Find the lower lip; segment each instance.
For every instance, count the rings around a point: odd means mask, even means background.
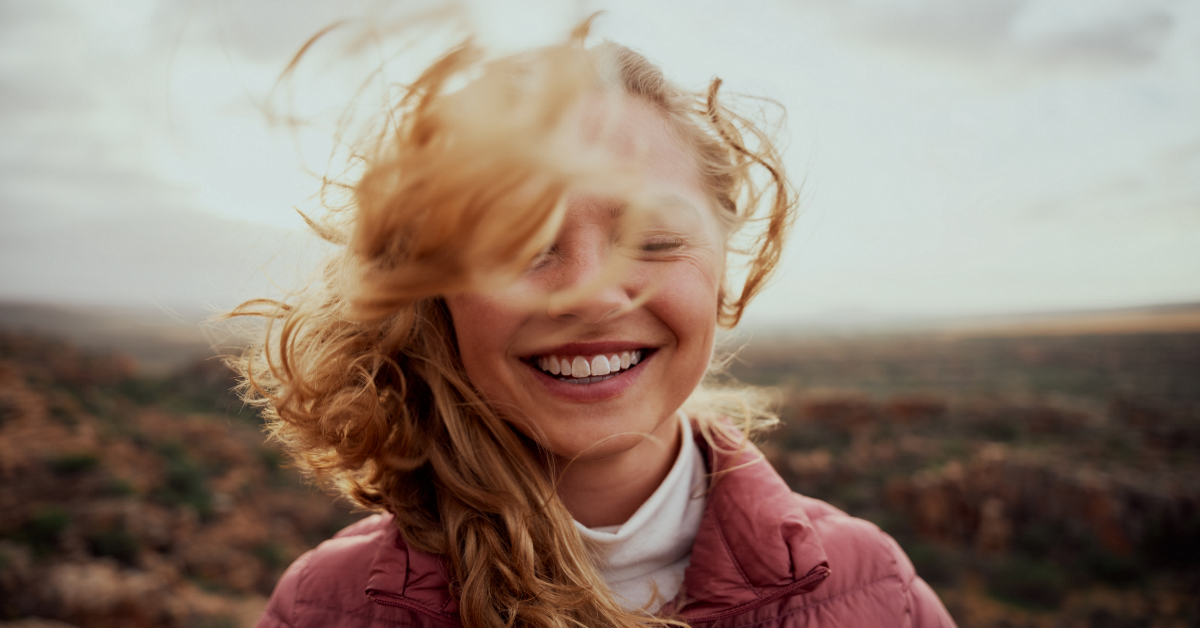
[[[636,382],[643,370],[642,366],[651,361],[658,352],[654,352],[641,359],[635,368],[630,368],[599,382],[588,384],[580,384],[564,381],[529,364],[525,363],[533,372],[535,377],[547,390],[551,395],[570,402],[583,403],[607,400],[619,395]]]

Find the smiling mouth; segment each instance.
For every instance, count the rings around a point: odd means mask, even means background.
[[[590,356],[576,355],[572,356],[560,355],[538,355],[525,359],[527,363],[560,381],[576,384],[591,384],[610,379],[636,367],[653,350],[647,349],[636,350]]]

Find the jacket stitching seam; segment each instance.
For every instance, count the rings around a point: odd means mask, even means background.
[[[716,528],[717,534],[723,546],[746,585],[757,598],[761,598],[762,596],[750,581],[746,575],[736,556],[731,549],[722,529],[719,524]]]
[[[357,616],[362,618],[374,620],[379,619],[378,614],[374,613],[365,612],[355,609],[349,609],[342,607],[325,604],[314,601],[303,601],[297,600],[296,606],[302,604],[314,608]],[[401,607],[401,610],[411,613],[415,611]]]
[[[761,595],[749,580],[736,556],[733,552],[726,538],[721,524],[718,517],[716,528],[717,536],[726,552],[730,558],[743,581],[757,599],[762,597]],[[710,470],[716,469],[716,451],[710,449],[708,452],[711,461],[708,466]],[[722,478],[718,477],[713,480],[713,484]],[[710,492],[712,489],[712,485],[710,485]],[[706,503],[706,511],[708,506]]]
[[[893,552],[892,557],[893,565],[897,573],[896,577],[900,580],[900,584],[904,598],[904,615],[907,620],[908,626],[915,626],[911,590],[912,579],[905,579],[901,573],[900,566],[900,561],[897,555]],[[913,572],[915,578],[915,568]]]
[[[279,624],[287,627],[288,628],[294,628],[295,623],[282,616],[277,612],[268,607],[263,613],[263,617],[275,619]]]
[[[890,541],[890,555],[891,565],[895,573],[895,577],[899,580],[904,600],[904,617],[907,621],[907,626],[915,626],[914,619],[914,614],[913,601],[911,593],[911,586],[917,575],[914,567],[911,577],[905,578],[901,568],[901,561],[900,557],[904,551],[895,540],[885,536],[885,542]]]
[[[903,583],[899,575],[887,575],[861,585],[853,589],[847,590],[828,598],[807,604],[801,607],[773,617],[765,619],[749,624],[739,624],[735,628],[749,628],[777,621],[787,617],[851,594],[857,593],[866,589],[877,585],[885,580],[894,579],[899,580]]]
[[[297,572],[294,596],[294,602],[291,606],[291,620],[287,622],[290,626],[298,626],[299,614],[297,608],[300,602],[304,585],[311,570],[311,554],[303,565],[299,573]]]

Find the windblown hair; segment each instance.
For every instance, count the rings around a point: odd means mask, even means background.
[[[270,435],[286,446],[298,467],[365,509],[390,511],[410,547],[445,556],[464,625],[471,627],[637,626],[679,622],[623,610],[609,593],[554,488],[552,457],[506,422],[471,385],[464,372],[444,296],[513,280],[554,237],[564,210],[563,196],[572,186],[594,180],[598,164],[565,154],[558,143],[569,109],[586,94],[621,94],[652,105],[691,151],[727,241],[727,256],[744,258],[739,286],[722,283],[719,323],[730,328],[772,274],[797,203],[769,135],[721,104],[718,78],[702,93],[684,92],[641,55],[611,43],[585,48],[586,23],[568,43],[491,61],[468,42],[442,56],[409,85],[360,154],[366,170],[352,187],[351,203],[309,224],[324,238],[341,246],[311,285],[284,301],[250,300],[225,316],[265,316],[265,342],[232,362],[244,378],[244,398],[261,408]],[[725,429],[735,444],[772,418],[735,394],[732,409],[694,398],[688,407],[706,435]]]

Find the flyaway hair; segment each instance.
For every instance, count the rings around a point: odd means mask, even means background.
[[[571,120],[586,95],[631,97],[655,108],[693,155],[727,245],[726,252],[742,281],[722,284],[719,323],[732,327],[772,274],[797,203],[769,135],[722,105],[719,79],[699,94],[681,90],[640,54],[610,43],[585,48],[586,23],[566,43],[497,59],[468,42],[448,51],[403,90],[381,126],[357,152],[365,167],[347,207],[309,223],[321,236],[339,246],[312,284],[283,301],[257,300],[244,303],[226,316],[257,316],[266,319],[265,342],[232,362],[242,375],[244,398],[261,409],[270,435],[285,445],[299,468],[363,508],[392,512],[406,542],[415,549],[445,556],[464,625],[473,628],[638,626],[680,622],[623,610],[610,594],[554,489],[554,464],[535,442],[515,431],[472,387],[463,370],[444,296],[487,289],[515,280],[557,235],[568,189],[612,189],[634,209],[653,205],[632,183],[638,163],[612,163],[592,153],[566,150]],[[737,443],[772,419],[758,404],[741,401],[694,412],[705,434],[723,430]]]

